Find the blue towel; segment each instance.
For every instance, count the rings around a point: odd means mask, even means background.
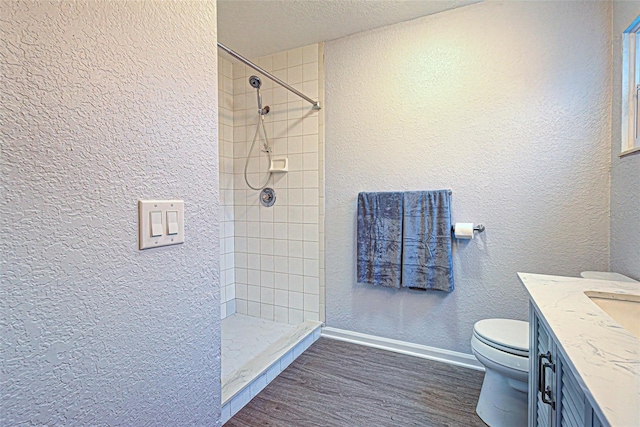
[[[436,191],[412,192],[404,192],[404,218],[402,246],[402,287],[439,290],[448,292],[452,292],[454,288],[453,274],[451,220],[450,209],[450,195],[448,190],[438,190]]]
[[[401,284],[403,196],[402,192],[371,193],[363,192],[358,194],[357,251],[357,283],[366,283],[376,285],[399,288]]]

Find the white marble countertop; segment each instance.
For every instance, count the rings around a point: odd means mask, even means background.
[[[543,316],[543,321],[559,345],[559,349],[571,369],[599,418],[612,426],[640,426],[640,341],[603,311],[584,294],[585,290],[635,295],[640,295],[640,283],[621,282],[521,273],[517,273],[525,286],[537,311]]]

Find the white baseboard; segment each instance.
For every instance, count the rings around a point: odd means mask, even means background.
[[[466,368],[480,371],[484,371],[484,368],[472,354],[463,353],[396,340],[330,327],[323,327],[321,336],[328,338],[399,353],[445,363]]]

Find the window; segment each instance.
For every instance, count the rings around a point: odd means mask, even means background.
[[[622,139],[621,156],[633,152],[640,151],[640,108],[639,104],[640,88],[640,17],[639,15],[623,34],[623,49],[622,56],[623,60],[622,69],[622,98],[623,102],[622,109]]]

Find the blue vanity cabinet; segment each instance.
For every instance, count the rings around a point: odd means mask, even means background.
[[[559,353],[557,367],[559,375],[558,388],[558,404],[559,408],[557,425],[569,427],[580,427],[590,425],[587,421],[591,416],[592,410],[574,376],[570,371],[563,357]]]
[[[529,400],[529,427],[598,427],[608,425],[601,422],[595,414],[578,381],[546,326],[532,304],[530,306]]]
[[[530,341],[529,364],[529,396],[529,426],[548,427],[556,426],[554,422],[556,410],[555,398],[556,392],[556,376],[555,363],[557,356],[556,346],[545,326],[540,320],[532,304],[530,307]]]

